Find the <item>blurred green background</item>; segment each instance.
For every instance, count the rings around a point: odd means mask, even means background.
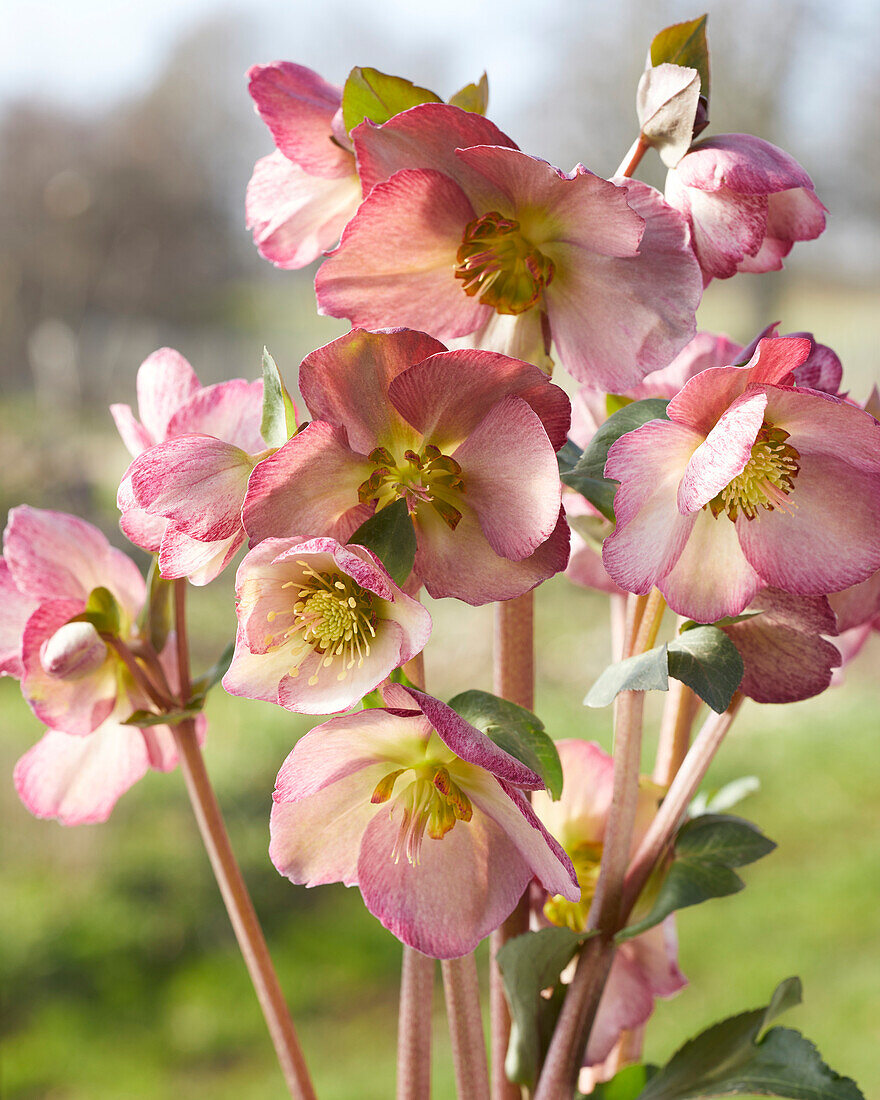
[[[546,11],[524,1],[368,4],[331,0],[318,5],[180,0],[117,6],[102,0],[5,0],[0,52],[0,515],[19,502],[77,512],[100,525],[119,546],[114,493],[127,459],[105,411],[110,401],[132,401],[137,364],[156,347],[169,343],[187,355],[204,382],[257,373],[264,342],[292,382],[301,356],[345,329],[315,315],[310,271],[280,273],[259,261],[243,228],[243,193],[254,160],[272,147],[252,109],[241,77],[249,64],[282,56],[312,66],[339,83],[353,64],[372,65],[449,93],[489,69],[491,117],[527,150],[569,169],[578,159],[602,175],[612,172],[633,137],[635,85],[650,36],[664,25],[704,10],[684,2],[561,0]],[[17,800],[10,779],[14,762],[40,734],[14,682],[0,680],[3,867],[0,905],[3,1038],[0,1093],[5,1100],[117,1100],[127,1097],[255,1100],[285,1095],[263,1024],[199,841],[179,774],[152,774],[122,798],[107,825],[69,829],[31,818]],[[875,638],[838,689],[793,708],[747,706],[709,778],[710,787],[745,774],[760,776],[762,788],[741,809],[779,843],[779,851],[745,872],[747,890],[680,916],[681,958],[691,987],[654,1014],[646,1053],[664,1060],[682,1040],[715,1019],[764,1002],[779,979],[800,973],[807,1002],[784,1021],[811,1036],[833,1068],[856,1077],[867,1097],[880,1095],[880,911],[878,645]],[[746,342],[769,321],[781,320],[782,332],[809,329],[841,355],[852,396],[863,401],[875,377],[880,340],[878,219],[880,10],[867,0],[726,0],[708,5],[713,85],[710,133],[743,130],[775,141],[803,161],[832,215],[824,238],[795,248],[786,272],[710,285],[699,324]],[[295,888],[275,873],[266,856],[270,796],[277,768],[309,723],[267,705],[213,695],[207,761],[323,1100],[392,1096],[399,946],[364,910],[355,890]],[[610,739],[609,715],[583,709],[579,701],[606,661],[604,600],[556,578],[538,593],[539,713],[554,736]],[[468,687],[490,688],[491,610],[432,604],[437,628],[426,655],[430,689],[443,698]],[[197,671],[212,664],[234,627],[230,577],[192,596]],[[452,1097],[449,1050],[438,989],[435,1070],[436,1097]],[[663,184],[655,160],[645,178]]]

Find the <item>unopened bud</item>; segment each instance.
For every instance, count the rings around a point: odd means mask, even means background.
[[[45,672],[52,677],[68,680],[81,678],[98,669],[107,657],[107,648],[92,624],[87,622],[71,622],[62,626],[48,639],[43,643],[40,653],[40,662]]]

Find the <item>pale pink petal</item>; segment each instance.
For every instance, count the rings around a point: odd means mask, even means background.
[[[687,542],[676,562],[662,578],[658,578],[657,585],[674,611],[689,618],[702,622],[714,622],[722,617],[739,615],[768,580],[759,575],[740,543],[741,529],[723,511],[716,519],[707,507],[695,513]]]
[[[169,422],[169,436],[174,437],[191,434],[200,434],[212,436],[251,455],[261,452],[266,448],[260,430],[262,413],[263,385],[261,379],[248,384],[243,378],[229,381],[201,389],[180,406]]]
[[[815,239],[824,231],[826,222],[826,209],[811,188],[794,188],[770,195],[767,228],[767,236],[771,239],[778,239],[788,243]]]
[[[689,153],[668,176],[665,191],[667,201],[690,220],[694,251],[707,278],[727,278],[733,275],[744,258],[757,253],[766,235],[768,200],[765,194],[742,194],[726,188],[708,191],[684,186],[680,172],[691,157]]]
[[[829,602],[835,614],[838,630],[842,633],[864,622],[869,621],[880,615],[880,572],[877,572],[860,584],[834,594],[830,598]],[[824,633],[835,633],[825,629]]]
[[[716,191],[726,188],[744,195],[762,195],[786,191],[792,188],[813,188],[810,178],[796,160],[776,146],[762,139],[747,134],[727,134],[700,141],[683,159],[676,170],[684,185],[704,191]]]
[[[698,332],[694,337],[667,367],[649,374],[642,383],[627,392],[627,396],[637,399],[652,397],[674,398],[689,380],[706,369],[720,367],[737,362],[743,348],[728,337],[707,332]]]
[[[487,188],[486,180],[479,171],[474,171],[456,157],[456,150],[477,146],[501,146],[516,149],[516,144],[485,117],[444,104],[431,103],[419,105],[396,116],[379,127],[367,121],[351,131],[365,196],[378,184],[390,178],[395,172],[405,169],[434,169],[456,180],[468,195],[483,196]]]
[[[244,633],[240,627],[237,632],[235,652],[229,668],[222,680],[223,687],[231,695],[277,703],[280,682],[289,674],[293,661],[290,648],[271,650],[265,653],[252,653],[248,647]]]
[[[172,524],[168,524],[163,536],[159,553],[159,564],[161,575],[167,578],[188,578],[193,585],[204,586],[217,577],[230,562],[247,539],[243,527],[227,538],[213,541],[200,541],[193,538]]]
[[[605,476],[620,480],[614,502],[617,526],[613,534],[603,544],[603,562],[611,578],[628,592],[646,593],[668,572],[679,558],[695,521],[693,516],[681,516],[676,503],[678,487],[691,456],[702,441],[702,436],[686,427],[670,421],[652,421],[623,436],[612,445],[605,468]]]
[[[502,314],[493,309],[482,324],[467,336],[446,340],[451,350],[480,349],[505,355],[537,366],[546,374],[551,374],[554,365],[549,353],[551,341],[546,314],[542,308],[534,308],[518,315]]]
[[[533,808],[549,831],[569,850],[584,843],[602,844],[611,803],[613,784],[613,759],[597,743],[565,738],[556,742],[565,779],[561,798],[554,802],[547,793],[539,791],[533,795]]]
[[[354,214],[361,199],[361,187],[356,174],[328,178],[309,174],[277,151],[257,161],[246,191],[246,225],[252,232],[260,255],[281,269],[297,269],[305,266],[336,244],[345,225]]]
[[[731,367],[711,367],[697,374],[687,381],[678,394],[672,397],[667,408],[667,416],[673,421],[699,432],[704,436],[708,435],[726,409],[742,395],[749,382],[749,373],[745,369]]]
[[[167,527],[167,521],[164,517],[154,516],[135,505],[129,477],[125,477],[120,485],[117,502],[122,514],[119,521],[120,529],[133,544],[151,553],[158,553]]]
[[[263,66],[254,66],[248,71],[249,90],[259,114],[270,130],[277,147],[283,154],[313,175],[331,177],[351,174],[353,170],[353,156],[332,141],[332,120],[341,103],[341,89],[327,82],[311,69],[288,62],[276,62]]]
[[[175,412],[200,386],[199,380],[189,362],[178,352],[172,348],[164,347],[151,354],[140,366],[137,377],[138,410],[144,428],[149,435],[151,445],[161,442],[167,438],[167,424]]]
[[[379,445],[398,447],[402,451],[417,444],[418,437],[389,403],[389,387],[393,379],[413,365],[446,348],[430,336],[406,329],[375,333],[354,329],[349,333],[307,355],[300,368],[299,385],[304,400],[313,417],[345,428],[351,448],[365,455]]]
[[[866,472],[880,473],[880,423],[858,406],[824,393],[810,392],[783,387],[768,387],[767,419],[769,423],[788,432],[791,444],[802,454],[830,452],[859,467]]]
[[[38,603],[35,599],[19,591],[12,579],[8,565],[4,559],[0,558],[0,604],[3,610],[0,619],[0,675],[10,675],[20,679],[23,673],[21,657],[22,638],[26,624],[31,614],[37,609]]]
[[[629,206],[646,221],[638,256],[620,258],[598,255],[561,239],[546,250],[556,265],[554,279],[545,289],[546,306],[554,343],[562,363],[579,380],[612,392],[621,392],[641,381],[650,372],[666,366],[695,334],[695,313],[702,293],[702,277],[692,252],[686,222],[652,187],[631,180],[621,181]]]
[[[567,396],[560,388],[550,383],[546,374],[536,366],[492,352],[477,350],[462,350],[431,355],[394,378],[388,389],[388,395],[393,405],[425,438],[446,452],[466,439],[502,397],[512,395],[525,401],[538,416],[555,451],[565,444],[570,420],[570,408]]]
[[[519,562],[531,554],[552,534],[558,521],[561,498],[561,487],[554,449],[539,418],[527,402],[517,396],[509,395],[492,407],[477,426],[453,453],[454,460],[460,465],[465,494],[469,507],[474,509],[491,548],[497,555]]]
[[[744,470],[751,457],[752,449],[763,423],[767,400],[767,394],[761,389],[750,387],[745,393],[726,409],[706,438],[694,452],[686,469],[678,490],[677,503],[681,514],[696,512],[709,502]]]
[[[31,813],[40,818],[56,818],[63,825],[74,825],[105,821],[119,797],[147,772],[149,766],[145,744],[140,730],[108,720],[86,737],[77,737],[52,729],[16,763],[13,780],[20,798]]]
[[[129,470],[133,494],[138,505],[154,515],[164,516],[176,527],[192,537],[207,542],[230,538],[237,532],[241,521],[241,509],[252,465],[248,455],[238,448],[207,435],[190,435],[165,441],[134,460]]]
[[[643,975],[629,953],[620,947],[615,955],[609,975],[600,999],[595,1021],[591,1031],[583,1064],[592,1065],[605,1061],[623,1030],[636,1028],[647,1020],[653,1011],[654,999]]]
[[[467,224],[476,217],[472,205],[457,183],[437,171],[406,170],[375,186],[343,232],[339,247],[328,255],[317,274],[315,284],[320,313],[347,318],[357,327],[378,328],[392,324],[429,332],[439,338],[464,336],[484,322],[490,307],[467,295],[454,275],[457,253]]]
[[[678,940],[674,915],[671,915],[658,925],[630,941],[625,947],[643,974],[653,996],[667,998],[673,996],[687,985],[687,980],[678,966]]]
[[[358,486],[369,477],[375,466],[349,448],[345,429],[320,421],[314,421],[275,453],[257,465],[251,476],[242,512],[244,525],[253,546],[264,538],[329,536],[344,541],[371,513],[369,506],[356,504]]]
[[[838,394],[842,379],[843,369],[841,361],[832,348],[816,341],[811,333],[799,332],[788,335],[806,338],[810,341],[811,349],[809,356],[795,371],[795,386],[818,390],[834,395]]]
[[[812,341],[808,338],[789,336],[783,337],[759,339],[753,354],[744,368],[748,373],[749,384],[771,384],[788,386],[793,380],[794,372],[806,362],[812,349]]]
[[[147,430],[136,419],[129,405],[125,404],[110,404],[110,411],[122,441],[133,457],[152,446],[155,441]]]

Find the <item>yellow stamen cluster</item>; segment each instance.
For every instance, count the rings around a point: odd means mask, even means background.
[[[581,888],[581,899],[577,902],[571,902],[561,895],[554,895],[548,898],[543,908],[544,915],[549,922],[577,933],[585,931],[589,912],[598,880],[602,853],[602,845],[586,843],[571,850],[569,854]]]
[[[411,769],[403,768],[388,773],[377,785],[371,798],[371,803],[378,804],[390,801],[397,779],[407,771],[413,771],[414,777],[398,793],[390,807],[392,819],[398,811],[402,815],[391,858],[397,863],[403,853],[411,865],[418,866],[423,838],[426,832],[430,839],[441,840],[460,821],[468,822],[472,819],[473,807],[466,794],[454,781],[445,767],[428,764]]]
[[[741,512],[746,519],[753,520],[758,516],[759,509],[780,510],[790,515],[796,506],[787,498],[793,489],[799,469],[799,453],[787,443],[788,432],[764,424],[759,432],[744,470],[725,487],[707,506],[716,519],[724,512],[734,522]]]
[[[505,218],[496,211],[492,211],[467,224],[456,256],[455,277],[463,281],[463,288],[470,297],[479,294],[481,304],[492,306],[500,314],[516,315],[526,311],[537,303],[545,286],[552,282],[555,265],[522,235],[518,221]]]
[[[304,559],[295,563],[304,571],[301,579],[285,581],[281,589],[296,588],[298,597],[290,609],[284,612],[270,611],[267,616],[268,623],[273,623],[279,615],[293,615],[294,621],[284,632],[278,646],[298,637],[309,644],[314,651],[323,656],[321,667],[329,667],[335,663],[339,665],[337,680],[343,681],[354,666],[360,668],[370,653],[370,640],[376,637],[376,617],[373,607],[374,596],[346,575],[326,571],[317,573]],[[304,657],[288,672],[295,678]],[[317,672],[309,678],[308,684],[313,687],[318,680]]]
[[[442,453],[436,445],[428,444],[418,453],[410,449],[404,452],[403,460],[399,461],[384,447],[376,448],[368,457],[377,466],[369,477],[358,487],[359,500],[364,503],[375,502],[377,511],[401,497],[406,500],[410,514],[416,513],[421,505],[430,505],[453,530],[461,519],[461,513],[454,505],[457,495],[465,492],[460,465],[452,458]]]

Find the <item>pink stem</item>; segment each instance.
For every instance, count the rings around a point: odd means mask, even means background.
[[[473,953],[460,958],[445,960],[441,963],[452,1049],[458,1100],[489,1100],[489,1080],[476,965]]]
[[[432,1002],[435,960],[405,945],[403,951],[399,1010],[396,1100],[426,1100],[430,1097],[431,1075]]]

